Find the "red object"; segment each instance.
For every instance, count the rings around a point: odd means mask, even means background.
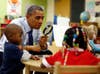
[[[98,60],[92,53],[86,50],[86,51],[81,52],[77,52],[77,53],[74,51],[68,51],[66,49],[64,53],[67,54],[65,53],[69,52],[68,55],[66,63],[66,65],[94,65],[98,64],[99,61]],[[60,51],[58,52],[54,55],[46,58],[46,59],[48,63],[48,64],[53,65],[55,65],[53,64],[57,61],[61,62],[62,66],[64,63],[65,57],[64,59],[65,55],[64,56],[63,58],[62,56],[62,52]]]
[[[78,27],[78,24],[77,23],[73,23],[71,24],[72,28]]]
[[[12,21],[11,20],[7,20],[9,19],[5,20],[5,23],[8,24]]]
[[[3,28],[4,28],[9,24],[3,23],[2,23],[1,26]]]

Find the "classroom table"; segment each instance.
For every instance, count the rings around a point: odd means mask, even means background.
[[[50,72],[50,74],[54,73],[53,72],[53,68],[41,68],[40,66],[42,62],[41,58],[40,60],[33,60],[31,59],[27,61],[22,61],[24,65],[25,63],[25,74],[29,74],[30,71],[34,71],[43,72]]]
[[[41,67],[42,59],[42,58],[39,60],[33,60],[31,59],[27,61],[23,61],[23,64],[25,64],[25,74],[29,74],[30,71],[34,71],[43,72],[50,72],[50,74],[53,74],[53,67],[51,68],[43,68]],[[61,48],[56,48],[56,50],[54,49],[52,49],[52,47],[49,47],[50,49],[53,53],[53,54],[59,50]],[[100,56],[98,57],[99,59],[100,57]],[[53,47],[53,48],[54,48],[55,47]],[[99,53],[99,55],[100,55],[100,54]]]
[[[42,62],[42,58],[39,60],[33,60],[31,59],[27,61],[22,61],[23,64],[25,64],[25,74],[29,74],[30,71],[34,71],[43,72],[50,72],[50,74],[54,73],[53,72],[53,68],[41,68],[40,66]],[[57,52],[60,48],[55,46],[56,45],[52,46],[49,46],[49,48],[53,53],[53,54]],[[43,55],[46,56],[48,55]]]

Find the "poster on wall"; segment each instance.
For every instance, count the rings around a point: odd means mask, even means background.
[[[85,4],[85,10],[89,12],[90,14],[90,20],[88,21],[94,22],[95,20],[95,0],[84,0],[86,1]]]
[[[22,4],[21,0],[7,0],[7,15],[20,16],[21,14],[21,2]]]

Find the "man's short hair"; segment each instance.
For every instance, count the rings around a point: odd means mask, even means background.
[[[31,5],[28,9],[26,14],[30,14],[31,15],[34,11],[38,10],[43,11],[44,9],[40,6],[35,5]]]

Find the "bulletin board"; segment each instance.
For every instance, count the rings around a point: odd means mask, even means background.
[[[93,22],[95,21],[95,0],[85,0],[85,11],[88,11],[90,14],[90,20],[88,21]]]
[[[14,16],[18,15],[16,16],[21,16],[21,1],[23,0],[7,0],[7,15],[16,15]]]

